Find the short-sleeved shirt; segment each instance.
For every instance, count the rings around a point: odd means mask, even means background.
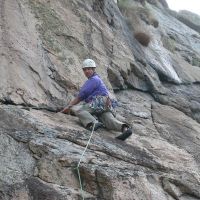
[[[79,92],[78,97],[79,97],[81,101],[90,102],[93,98],[94,97],[99,95],[102,96],[108,96],[109,92],[104,83],[98,75],[99,74],[95,73],[90,77],[88,79],[81,88]]]

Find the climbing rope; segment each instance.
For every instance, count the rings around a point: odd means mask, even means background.
[[[91,139],[94,132],[95,122],[94,122],[90,136],[86,146],[81,156],[77,166],[76,168],[77,170],[79,182],[81,191],[82,199],[84,200],[83,188],[80,175],[79,167],[82,160],[87,149]]]

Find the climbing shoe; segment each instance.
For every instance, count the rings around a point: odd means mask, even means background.
[[[121,134],[115,138],[123,141],[125,140],[130,136],[132,135],[132,129],[128,127],[124,129],[122,133],[123,134]]]
[[[103,127],[103,123],[100,122],[96,122],[94,126],[94,123],[89,123],[86,128],[87,130],[92,131],[93,129],[93,125],[94,127],[94,131],[95,131],[99,128]]]

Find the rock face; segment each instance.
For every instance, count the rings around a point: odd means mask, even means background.
[[[6,0],[0,0],[0,66],[1,70],[0,95],[0,200],[73,200],[78,199],[133,200],[196,200],[200,199],[200,58],[200,38],[198,30],[172,15],[165,0],[160,1],[152,0],[145,1],[133,0],[64,0],[24,0],[18,1]],[[97,64],[97,72],[102,77],[110,91],[115,95],[119,102],[116,117],[133,125],[134,134],[124,142],[115,139],[117,132],[100,129],[94,133],[90,144],[79,167],[83,190],[81,191],[77,170],[77,166],[91,133],[82,127],[75,116],[65,115],[56,111],[67,104],[86,79],[82,73],[81,64],[86,57],[93,58]],[[143,46],[135,37],[135,33],[144,34],[151,40],[147,46]]]
[[[177,16],[179,20],[186,24],[186,25],[200,33],[200,16],[194,13],[192,13],[189,11],[183,10],[179,12]]]

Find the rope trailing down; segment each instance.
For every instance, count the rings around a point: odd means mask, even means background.
[[[89,144],[90,144],[91,139],[94,132],[95,123],[94,122],[92,129],[89,139],[85,148],[81,156],[77,166],[76,168],[77,170],[79,182],[81,191],[82,199],[84,200],[83,188],[80,175],[79,167],[82,160],[87,149]]]

